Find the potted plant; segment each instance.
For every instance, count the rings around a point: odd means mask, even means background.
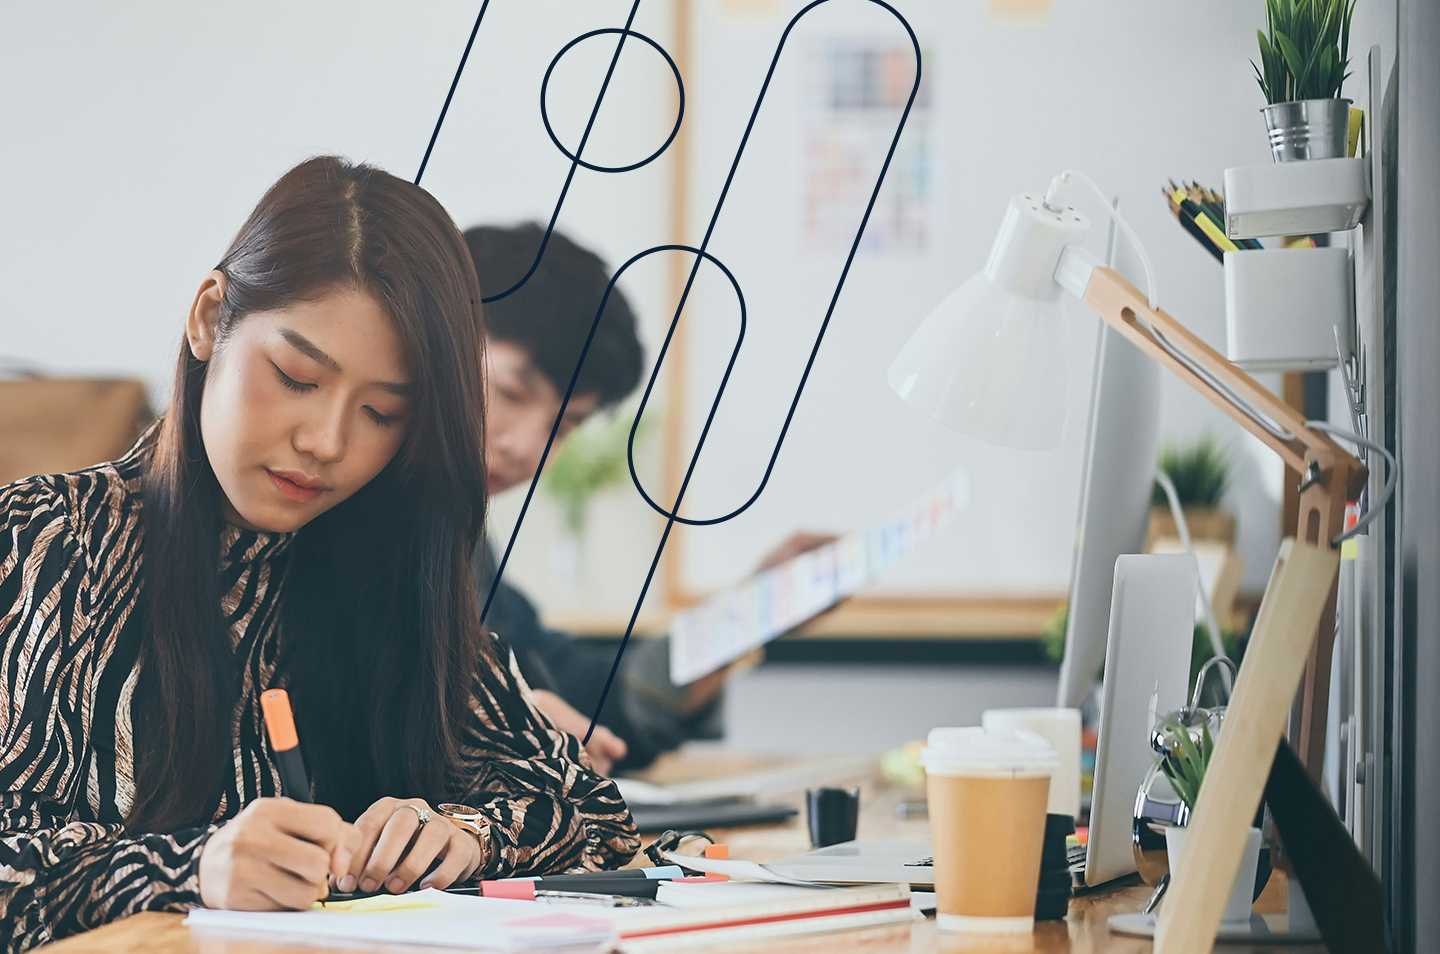
[[[1214,541],[1230,546],[1234,544],[1236,532],[1235,517],[1220,506],[1229,485],[1231,467],[1228,455],[1213,437],[1206,435],[1188,446],[1169,446],[1162,451],[1157,466],[1173,482],[1192,540]],[[1153,486],[1147,549],[1159,538],[1178,539],[1179,535],[1163,488],[1157,483]]]
[[[580,543],[587,521],[589,504],[597,493],[628,480],[628,446],[633,410],[619,410],[614,413],[587,421],[566,438],[552,454],[542,474],[539,490],[558,505],[565,534],[556,544],[554,562],[558,571],[572,578],[578,574]],[[637,448],[649,434],[651,421],[642,418],[636,437]]]
[[[1158,767],[1185,808],[1181,816],[1186,823],[1193,813],[1214,748],[1214,737],[1210,729],[1211,722],[1217,718],[1215,713],[1202,709],[1180,711],[1192,713],[1194,718],[1182,719],[1173,714],[1163,722],[1156,732],[1156,746],[1165,749]],[[1244,922],[1249,920],[1257,889],[1262,833],[1258,827],[1250,827],[1239,867],[1222,915],[1222,922]],[[1182,871],[1188,850],[1188,828],[1183,824],[1166,826],[1164,830],[1168,866],[1172,875]]]
[[[1266,31],[1257,31],[1260,63],[1250,61],[1268,105],[1262,109],[1275,162],[1342,157],[1348,155],[1347,138],[1351,101],[1340,96],[1349,71],[1348,47],[1351,22],[1356,0],[1266,0]]]

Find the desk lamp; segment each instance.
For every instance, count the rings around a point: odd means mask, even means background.
[[[1039,449],[1058,445],[1064,417],[1059,401],[1065,377],[1062,293],[1076,297],[1145,354],[1200,392],[1301,474],[1298,538],[1282,542],[1191,823],[1193,841],[1213,848],[1197,856],[1172,882],[1156,934],[1157,952],[1209,951],[1259,801],[1297,689],[1304,676],[1294,735],[1307,771],[1318,776],[1322,761],[1334,626],[1339,543],[1378,516],[1393,489],[1394,467],[1390,468],[1385,496],[1349,532],[1344,530],[1346,502],[1358,497],[1368,477],[1366,465],[1331,440],[1329,424],[1308,421],[1157,306],[1151,264],[1133,230],[1113,208],[1108,210],[1140,256],[1148,290],[1144,294],[1077,244],[1090,228],[1086,217],[1058,197],[1072,180],[1088,186],[1109,209],[1104,193],[1082,174],[1068,170],[1055,177],[1046,193],[1012,196],[984,269],[941,302],[900,351],[887,373],[890,386],[904,399],[951,428],[1005,446]],[[1344,435],[1380,452],[1381,448],[1355,435]]]

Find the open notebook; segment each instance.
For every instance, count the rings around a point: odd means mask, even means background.
[[[628,908],[543,903],[447,894],[433,889],[394,897],[377,897],[298,912],[241,912],[198,909],[190,913],[185,923],[198,931],[265,934],[300,941],[349,941],[446,947],[499,952],[569,952],[618,950],[629,954],[726,945],[755,938],[830,931],[905,921],[915,917],[906,885],[878,885],[855,888],[802,888],[776,893],[774,885],[749,885],[762,891],[740,894],[728,889],[745,887],[718,885],[719,891],[697,904]]]
[[[333,904],[299,912],[250,912],[204,909],[191,910],[184,923],[197,931],[232,933],[261,933],[301,941],[348,941],[460,948],[489,952],[597,952],[611,949],[616,935],[611,918],[594,916],[606,909],[447,894],[431,889],[397,896],[380,896]]]

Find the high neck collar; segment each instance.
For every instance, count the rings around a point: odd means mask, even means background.
[[[221,530],[220,565],[223,570],[242,564],[271,561],[284,554],[295,538],[295,532],[276,532],[245,529],[226,523]]]

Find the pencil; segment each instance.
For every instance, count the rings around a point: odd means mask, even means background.
[[[1217,232],[1225,235],[1225,205],[1222,197],[1213,190],[1193,181],[1183,187],[1189,198],[1195,201],[1213,224]],[[1245,250],[1264,248],[1256,239],[1241,239],[1229,239],[1238,249]]]
[[[1173,192],[1166,190],[1162,190],[1166,196],[1173,214],[1185,230],[1208,252],[1218,261],[1223,262],[1223,251],[1215,245],[1195,221],[1193,215],[1187,215]]]
[[[1214,246],[1223,252],[1238,251],[1238,246],[1228,238],[1218,224],[1190,194],[1184,187],[1176,187],[1172,195],[1173,202],[1178,203],[1181,214],[1189,216],[1211,241]]]
[[[310,786],[305,768],[288,694],[284,689],[274,688],[261,693],[262,713],[276,758],[285,794],[298,801],[311,802]]]
[[[1192,180],[1184,186],[1176,186],[1172,180],[1171,185],[1172,189],[1184,191],[1189,198],[1195,201],[1213,222],[1217,231],[1224,234],[1225,230],[1224,224],[1226,219],[1224,199],[1217,192]],[[1260,249],[1264,246],[1256,239],[1230,239],[1240,249]]]

